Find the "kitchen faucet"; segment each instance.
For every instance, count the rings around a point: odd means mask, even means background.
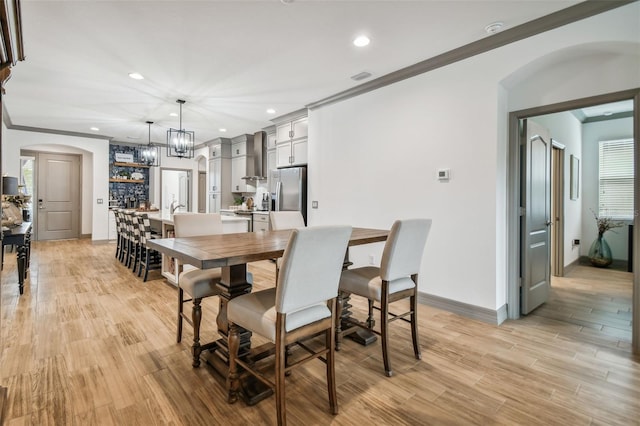
[[[170,206],[170,214],[173,215],[178,208],[185,207],[185,206],[178,203],[178,201],[173,201]]]

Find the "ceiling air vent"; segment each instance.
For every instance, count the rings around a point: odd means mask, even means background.
[[[352,76],[351,77],[352,80],[359,81],[370,77],[373,75],[370,73],[365,71],[363,72],[362,72]]]

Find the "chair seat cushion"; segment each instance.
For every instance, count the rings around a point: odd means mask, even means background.
[[[277,314],[275,308],[275,304],[276,288],[271,288],[266,290],[255,292],[237,297],[229,301],[227,307],[227,317],[229,321],[254,332],[274,342],[276,337],[276,320]],[[300,327],[331,316],[331,312],[325,304],[318,304],[287,314],[286,321],[285,330],[289,332]]]
[[[220,280],[221,274],[220,268],[207,269],[203,270],[193,267],[189,265],[185,265],[183,272],[179,276],[179,287],[193,298],[201,298],[218,295],[221,291],[217,286],[217,284]],[[252,284],[253,282],[253,277],[251,273],[247,271],[247,281]]]
[[[351,293],[377,301],[381,301],[382,281],[380,277],[380,268],[369,266],[343,271],[341,275],[339,287],[340,290]],[[408,289],[415,288],[415,283],[408,277],[403,277],[398,279],[394,280],[389,283],[389,293],[391,294]]]

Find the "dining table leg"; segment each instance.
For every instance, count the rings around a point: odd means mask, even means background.
[[[230,300],[241,295],[250,293],[253,285],[247,281],[247,264],[221,267],[221,279],[217,286],[221,291],[219,298],[219,309],[216,321],[218,331],[221,336],[213,347],[202,354],[204,360],[227,380],[229,373],[229,348],[228,343],[229,331],[229,324],[227,316],[227,305]],[[273,394],[273,390],[249,374],[240,384],[239,395],[248,405],[253,405]],[[247,360],[252,356],[251,345],[251,332],[239,326],[239,342],[238,356]]]

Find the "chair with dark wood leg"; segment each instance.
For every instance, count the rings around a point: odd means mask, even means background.
[[[227,316],[229,324],[229,352],[228,399],[231,404],[237,400],[241,376],[238,366],[275,390],[278,425],[286,425],[285,382],[286,373],[298,365],[317,358],[325,362],[328,391],[331,413],[337,414],[338,406],[335,377],[335,332],[336,300],[339,280],[345,253],[351,233],[351,226],[325,226],[293,230],[285,250],[282,265],[276,287],[239,296],[230,300],[227,305]],[[275,345],[275,380],[268,379],[253,364],[238,357],[241,328],[263,336]],[[324,335],[323,346],[320,350],[315,350],[304,341]],[[291,356],[293,362],[287,362],[287,350],[289,346],[301,347],[304,356]]]
[[[122,244],[122,248],[119,259],[125,266],[128,266],[129,256],[131,248],[129,222],[129,218],[125,210],[121,209],[117,212],[119,212],[121,219]]]
[[[150,221],[146,213],[138,213],[137,215],[140,238],[140,243],[139,258],[138,262],[139,266],[138,271],[138,277],[141,276],[144,268],[143,282],[147,281],[149,271],[159,269],[161,268],[161,254],[155,250],[151,249],[147,245],[147,241],[153,238]]]
[[[381,336],[381,340],[385,372],[388,377],[393,375],[389,356],[388,327],[390,322],[399,319],[410,322],[412,334],[414,352],[416,359],[421,359],[421,354],[418,340],[417,317],[417,297],[418,275],[425,246],[432,223],[431,219],[397,220],[393,225],[382,255],[380,267],[367,266],[343,271],[340,281],[340,291],[349,294],[354,294],[368,299],[368,317],[365,324],[353,321],[353,325],[365,328]],[[410,302],[410,310],[404,313],[398,314],[389,312],[389,305],[394,302],[408,298]],[[373,316],[373,309],[380,309],[380,331],[374,330],[375,322]],[[345,329],[337,336],[339,340],[351,330]],[[376,301],[380,307],[375,306]],[[410,320],[405,319],[409,316]]]
[[[213,346],[216,342],[210,342],[204,345],[200,344],[200,327],[202,315],[201,300],[206,297],[219,295],[221,291],[217,286],[221,276],[221,268],[206,269],[202,270],[189,265],[183,265],[178,277],[178,305],[177,328],[177,342],[181,342],[182,334],[183,320],[192,325],[194,334],[192,347],[193,361],[193,367],[199,367],[201,352]],[[175,238],[186,237],[213,235],[222,233],[222,222],[220,214],[204,214],[181,213],[173,215]],[[183,313],[183,304],[190,301],[192,302],[191,317]],[[247,282],[253,283],[253,276],[247,272]],[[184,300],[184,292],[191,297]]]
[[[118,210],[112,210],[114,215],[116,227],[116,246],[115,257],[120,260],[120,257],[122,249],[122,244],[121,223],[121,218],[119,213]]]

